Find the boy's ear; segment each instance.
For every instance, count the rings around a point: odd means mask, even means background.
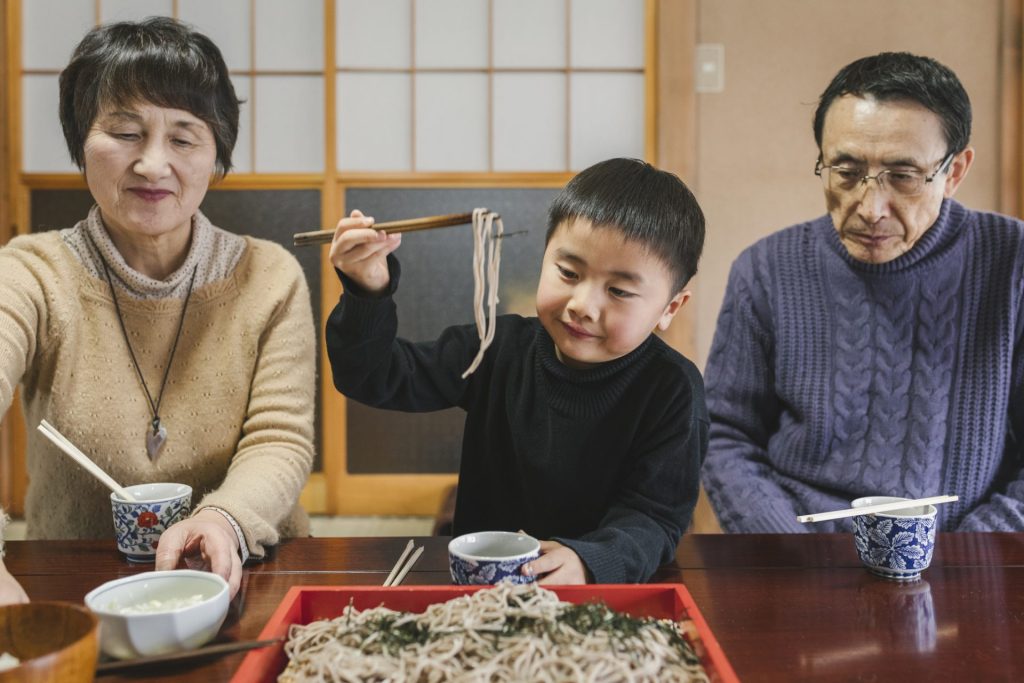
[[[677,293],[667,305],[658,322],[657,328],[663,331],[667,330],[676,313],[686,304],[692,295],[692,291],[684,289]]]

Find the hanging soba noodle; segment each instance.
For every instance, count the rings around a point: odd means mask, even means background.
[[[681,624],[668,620],[638,619],[619,614],[600,604],[576,605],[560,601],[555,593],[535,584],[517,585],[506,583],[429,606],[423,614],[399,612],[380,607],[360,611],[349,605],[338,618],[291,626],[285,650],[291,661],[278,680],[284,683],[304,683],[314,681],[423,681],[427,682],[562,681],[709,681],[696,654],[683,634]]]
[[[466,378],[476,370],[482,361],[485,352],[492,342],[495,332],[502,236],[504,232],[502,220],[499,215],[484,208],[478,208],[473,211],[472,227],[474,238],[473,269],[474,281],[474,315],[480,343],[480,347],[476,356],[466,371],[462,375],[462,379]],[[484,303],[486,294],[486,312]],[[491,228],[496,224],[496,231]]]
[[[480,347],[476,356],[462,375],[464,380],[479,367],[486,350],[492,342],[495,334],[501,248],[504,231],[500,215],[485,208],[476,208],[471,215],[474,242],[473,263],[474,289],[474,315],[480,343]],[[391,234],[466,224],[471,214],[449,214],[377,224],[374,228]],[[331,242],[335,234],[335,230],[320,230],[294,234],[294,244],[298,246],[318,244]]]

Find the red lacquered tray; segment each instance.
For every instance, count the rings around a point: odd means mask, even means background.
[[[738,683],[738,679],[686,588],[681,584],[644,584],[640,585],[592,585],[556,587],[552,588],[562,601],[577,603],[602,601],[611,609],[639,617],[669,618],[689,623],[688,634],[710,679],[717,683]],[[357,586],[297,586],[290,589],[260,634],[259,640],[286,637],[290,624],[306,624],[319,619],[338,617],[351,600],[356,609],[370,609],[381,605],[397,611],[423,612],[428,605],[445,601],[482,588],[465,586],[414,586],[389,588]],[[288,664],[282,644],[252,651],[247,655],[232,679],[232,683],[272,683]]]

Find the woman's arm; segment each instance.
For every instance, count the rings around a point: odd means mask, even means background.
[[[238,444],[222,485],[199,502],[195,510],[214,507],[226,512],[241,526],[250,554],[262,558],[266,546],[278,543],[280,524],[297,505],[299,496],[311,469],[314,456],[314,434],[316,338],[308,289],[301,269],[295,259],[281,250],[279,258],[264,267],[254,268],[254,276],[262,277],[269,273],[285,281],[284,291],[260,336],[256,364],[249,393],[249,401]],[[212,519],[219,523],[224,516],[209,510]],[[231,526],[219,525],[226,532]]]
[[[46,297],[42,287],[43,277],[58,275],[39,255],[31,250],[10,244],[0,249],[0,418],[4,415],[12,403],[15,391],[30,366],[31,360],[37,353],[41,333],[50,318]],[[21,243],[30,238],[21,238],[15,242]]]

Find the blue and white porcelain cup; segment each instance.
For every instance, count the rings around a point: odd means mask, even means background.
[[[522,574],[521,569],[524,564],[539,557],[540,545],[538,540],[522,533],[499,531],[482,531],[463,535],[455,538],[449,543],[448,550],[450,571],[454,583],[462,585],[493,585],[505,580],[520,584],[534,582],[536,577]]]
[[[885,578],[904,581],[918,579],[922,571],[930,565],[936,539],[936,508],[932,505],[923,505],[888,512],[854,516],[854,537],[858,555],[869,571]],[[908,498],[882,496],[872,496],[855,499],[852,503],[853,508],[903,501]]]
[[[115,493],[111,493],[114,526],[118,549],[123,553],[129,562],[143,563],[155,561],[156,551],[160,535],[169,527],[188,516],[191,502],[192,487],[184,484],[170,483],[151,483],[124,487],[129,494],[135,496],[135,500],[126,501]]]

